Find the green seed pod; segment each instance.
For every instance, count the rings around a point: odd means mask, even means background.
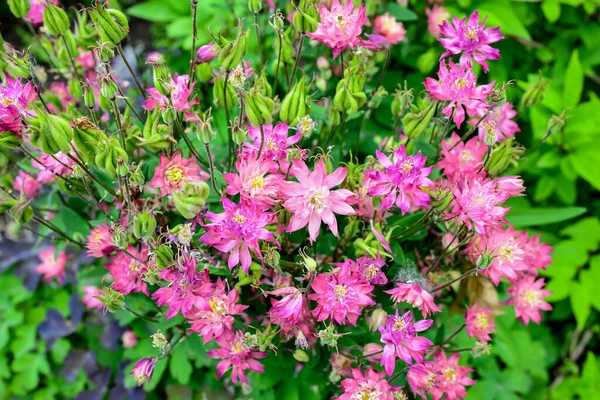
[[[305,77],[302,77],[292,88],[284,98],[281,104],[280,115],[280,120],[286,122],[291,126],[297,125],[300,120],[310,112],[310,108],[307,104],[307,97],[306,92],[307,90]]]
[[[85,104],[88,109],[92,109],[96,106],[96,101],[95,94],[91,86],[87,85],[85,85],[83,89],[83,93],[84,101]]]
[[[549,81],[544,81],[541,72],[538,81],[534,84],[533,84],[527,89],[522,98],[522,107],[525,108],[532,107],[537,104],[542,100],[545,90],[545,88]]]
[[[269,98],[257,91],[255,91],[248,96],[246,100],[246,110],[247,116],[252,126],[259,126],[272,123],[272,113],[275,106],[273,100]]]
[[[525,150],[523,147],[516,145],[513,138],[509,138],[496,145],[493,149],[485,166],[490,176],[497,176],[509,167],[517,165]]]
[[[40,129],[34,131],[32,138],[32,143],[43,150],[47,154],[55,154],[59,152],[68,153],[71,147],[70,144],[73,138],[73,130],[69,124],[69,122],[61,117],[49,114],[41,116],[41,122]]]
[[[225,108],[226,103],[228,109],[232,109],[235,105],[236,93],[235,89],[231,85],[229,82],[227,85],[227,90],[228,91],[224,92],[224,84],[225,82],[223,77],[214,80],[213,90],[213,94],[215,101],[215,105],[221,108]]]
[[[151,237],[156,229],[157,223],[155,216],[146,210],[138,214],[134,218],[134,225],[133,230],[134,236],[138,239],[147,239]]]
[[[103,289],[103,293],[97,297],[104,305],[105,309],[111,312],[116,312],[122,309],[125,305],[124,296],[120,293],[108,287]]]
[[[310,359],[307,353],[304,351],[300,349],[296,349],[296,350],[293,355],[294,359],[299,362],[304,363],[308,362]]]
[[[43,19],[44,25],[47,29],[49,33],[56,36],[63,35],[68,31],[70,26],[69,19],[65,11],[50,2],[46,4],[45,9],[43,15]]]
[[[96,155],[98,150],[99,142],[102,140],[107,140],[106,135],[85,117],[82,117],[75,121],[75,126],[73,138],[79,152],[85,163],[94,164]]]
[[[23,18],[26,16],[30,9],[30,4],[29,0],[8,0],[8,5],[10,10],[15,17],[19,19]]]
[[[314,0],[300,0],[298,5],[297,10],[293,17],[293,24],[297,31],[303,34],[313,32],[317,29],[319,21],[319,14]]]
[[[252,12],[254,14],[259,14],[262,9],[262,0],[248,0],[248,7],[251,13]]]
[[[110,47],[114,47],[127,37],[129,30],[129,25],[126,16],[118,10],[106,8],[101,2],[97,0],[94,8],[93,8],[88,11],[100,38],[101,42]]]
[[[395,93],[391,105],[391,110],[395,121],[400,121],[407,111],[412,103],[414,99],[412,88],[409,90],[398,88]]]
[[[173,193],[173,201],[176,209],[185,219],[193,219],[201,210],[204,207],[209,194],[210,190],[206,182],[197,182],[195,183],[189,183],[185,184],[181,191]]]
[[[340,111],[344,112],[349,115],[357,112],[359,107],[357,99],[353,95],[346,84],[346,80],[342,79],[338,84],[334,98],[334,104],[336,108]]]
[[[437,108],[437,102],[433,101],[429,101],[427,105],[417,113],[413,112],[407,114],[402,118],[404,131],[407,136],[412,139],[416,139],[422,135],[426,131],[436,112]]]
[[[237,38],[232,42],[227,43],[222,49],[219,55],[219,61],[221,65],[226,71],[230,71],[237,67],[241,62],[246,53],[247,49],[248,34],[240,29],[240,33],[239,33]]]
[[[22,139],[15,134],[16,133],[6,131],[1,134],[0,135],[0,148],[5,148],[12,149],[17,147],[21,145],[22,141]]]
[[[117,93],[118,93],[118,88],[116,84],[113,79],[109,78],[105,79],[102,79],[100,92],[102,96],[103,96],[107,99],[111,100],[115,98]]]
[[[170,267],[174,262],[174,252],[169,246],[165,245],[161,245],[154,249],[154,256],[157,269],[164,269]]]
[[[117,172],[117,168],[119,165],[127,163],[128,159],[128,154],[121,146],[119,142],[113,137],[112,137],[100,144],[100,148],[95,157],[95,162],[98,167],[102,169],[108,174],[113,177],[115,177]]]

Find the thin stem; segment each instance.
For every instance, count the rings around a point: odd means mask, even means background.
[[[142,97],[145,97],[145,91],[142,84],[140,82],[133,69],[126,58],[122,48],[121,44],[118,44],[116,47],[119,54],[123,60],[129,71],[135,81],[139,91]]]
[[[197,8],[198,0],[191,0],[192,14],[192,27],[193,29],[192,44],[190,60],[190,64],[189,77],[192,82],[194,79],[194,73],[196,62],[195,63],[196,53],[197,25]]]
[[[214,166],[213,159],[210,148],[210,143],[204,143],[204,144],[208,159],[211,178],[211,181],[214,191],[222,197],[222,194],[217,188],[215,177],[215,170]]]
[[[129,108],[134,114],[140,122],[144,123],[144,121],[139,114],[135,109],[130,103],[127,97],[123,92],[121,88],[117,85],[117,88],[119,93],[122,97],[126,104]],[[116,85],[116,80],[115,82],[113,77],[114,84],[115,83]]]
[[[386,57],[385,61],[384,66],[380,74],[377,84],[375,88],[372,92],[371,97],[369,100],[370,101],[377,91],[381,85],[384,76],[387,69],[389,65],[390,57],[391,53],[389,48],[387,48],[386,51]]]
[[[474,268],[464,273],[460,276],[452,280],[433,289],[430,293],[432,293],[443,289],[449,286],[450,286],[456,282],[461,280],[479,271],[480,270],[479,266]]]
[[[301,32],[301,35],[299,47],[296,57],[294,65],[292,71],[292,73],[288,81],[288,89],[290,86],[292,84],[295,78],[295,74],[298,67],[299,61],[303,47],[304,42],[305,38],[305,34]]]
[[[464,329],[466,325],[465,324],[461,324],[463,325],[456,331],[452,334],[445,340],[444,341],[441,345],[442,346],[443,346],[448,343],[457,335]]]
[[[80,166],[91,178],[101,186],[109,193],[114,197],[118,197],[115,191],[109,187],[92,173],[80,160],[67,153],[67,157],[68,157]]]
[[[80,76],[76,66],[75,62],[68,44],[65,36],[61,34],[61,37],[66,49],[72,66],[76,77],[79,82],[82,82],[81,76]]]
[[[181,122],[178,115],[175,121],[181,133],[181,135],[186,144],[190,150],[190,151],[194,156],[203,166],[207,167],[208,165],[205,160],[202,159],[199,154],[196,150],[191,141],[187,136],[181,123]]]
[[[158,319],[146,316],[143,315],[135,311],[126,305],[124,305],[124,309],[125,309],[136,316],[142,319],[146,320],[150,322],[158,323],[159,321]]]
[[[60,236],[69,241],[77,245],[78,247],[83,248],[84,244],[75,240],[74,239],[70,237],[65,233],[54,225],[49,222],[45,220],[41,217],[37,215],[34,215],[33,218],[35,221],[45,226],[56,233]]]
[[[264,130],[263,125],[260,125],[261,141],[261,143],[259,147],[257,155],[256,160],[259,160],[264,146],[264,141],[265,137],[264,134]]]
[[[279,45],[277,62],[276,66],[275,79],[273,94],[276,94],[277,90],[279,73],[281,60],[282,50],[282,35],[280,31],[277,31],[278,37],[278,43]]]
[[[234,147],[233,137],[229,125],[230,123],[230,116],[227,98],[227,88],[229,77],[230,71],[225,71],[225,74],[223,90],[224,107],[226,116],[226,130],[228,135],[229,155],[229,164],[231,168],[234,153],[233,149]]]
[[[434,208],[432,206],[421,218],[403,232],[402,232],[397,235],[392,236],[392,239],[399,239],[405,237],[408,233],[413,233],[414,229],[418,228],[420,224],[428,218],[433,212]]]
[[[257,42],[258,51],[259,55],[259,59],[261,67],[264,65],[261,42],[260,28],[259,21],[259,15],[260,14],[256,13],[254,15],[254,19],[256,28]]]

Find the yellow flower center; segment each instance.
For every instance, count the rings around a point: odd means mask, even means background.
[[[334,290],[334,293],[337,300],[339,300],[345,297],[347,293],[347,290],[345,286],[343,285],[337,285]]]
[[[0,104],[4,106],[15,105],[16,105],[16,100],[11,98],[5,97],[7,98],[0,98]]]
[[[472,40],[477,39],[479,30],[476,28],[467,28],[467,30],[464,34],[464,38],[468,40]]]
[[[233,218],[233,221],[237,223],[241,224],[247,221],[247,218],[242,215],[239,214],[239,212],[236,212]]]
[[[170,186],[177,186],[182,182],[184,178],[184,174],[181,168],[177,167],[170,167],[165,173],[167,181],[168,182]]]
[[[340,26],[344,26],[345,22],[344,17],[341,15],[337,15],[336,20],[336,24]]]
[[[448,381],[453,382],[456,380],[456,370],[453,368],[449,367],[444,370],[442,374]]]
[[[377,275],[378,271],[377,267],[376,267],[372,264],[370,264],[365,270],[364,272],[365,276],[369,278],[370,279],[374,278]]]
[[[460,89],[464,88],[467,84],[467,80],[464,78],[458,78],[455,82],[455,87],[460,90]]]
[[[311,205],[316,208],[320,208],[323,205],[324,201],[323,197],[320,193],[316,193],[311,196],[310,195],[309,201],[310,205]]]
[[[483,313],[478,313],[476,317],[476,320],[475,324],[478,328],[483,329],[487,328],[489,326],[489,322],[488,318],[486,314],[482,312]]]
[[[225,310],[223,306],[223,302],[219,299],[216,299],[212,298],[209,300],[209,304],[212,310],[216,315],[221,316],[225,313]]]
[[[253,190],[262,189],[264,186],[264,178],[261,176],[255,176],[251,181],[251,189]]]
[[[267,150],[271,150],[275,149],[276,145],[274,141],[272,139],[268,139],[265,143],[266,148]]]
[[[405,173],[410,171],[414,166],[414,162],[410,160],[403,161],[402,168]]]
[[[406,326],[406,322],[405,324],[404,320],[400,317],[396,319],[393,326],[394,330],[401,330],[405,328]]]
[[[528,305],[533,307],[537,305],[538,301],[538,296],[537,292],[531,289],[528,289],[523,297],[524,300]]]

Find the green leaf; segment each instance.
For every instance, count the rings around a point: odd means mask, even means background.
[[[561,8],[560,4],[558,0],[543,0],[541,5],[542,11],[544,15],[548,22],[553,23],[557,21],[560,17],[561,12]]]
[[[478,8],[480,17],[487,15],[486,27],[492,27],[501,26],[501,33],[508,35],[513,35],[530,40],[531,40],[531,36],[521,21],[523,20],[514,12],[512,2],[505,0],[488,0],[480,4]]]
[[[571,237],[577,241],[579,247],[584,248],[588,251],[593,251],[597,249],[600,244],[600,220],[596,217],[587,217],[589,218],[584,218],[565,228],[560,231],[561,236],[562,235]]]
[[[547,199],[552,195],[556,188],[556,182],[553,176],[547,175],[543,175],[539,181],[536,184],[534,195],[533,197],[536,202],[541,202]]]
[[[85,238],[89,233],[89,226],[86,220],[80,215],[71,209],[67,207],[61,207],[59,211],[56,215],[52,220],[55,225],[73,239],[75,233],[79,233]]]
[[[170,22],[181,15],[176,12],[173,8],[169,6],[169,2],[161,0],[152,0],[135,5],[127,10],[127,13],[132,16],[142,19],[154,22]]]
[[[571,305],[577,324],[577,329],[581,329],[584,327],[587,320],[591,312],[591,295],[589,292],[587,287],[581,283],[577,282],[573,283],[570,298]]]
[[[71,348],[71,344],[68,340],[64,339],[58,339],[54,344],[51,349],[51,355],[54,362],[59,364],[62,363]]]
[[[23,395],[32,390],[38,385],[39,381],[39,376],[38,372],[36,368],[29,368],[15,375],[11,383],[11,392],[17,395]]]
[[[600,153],[595,147],[587,146],[583,146],[574,153],[568,156],[572,165],[576,172],[598,190],[600,190]]]
[[[553,208],[524,208],[511,210],[506,217],[509,222],[514,225],[520,227],[538,226],[560,222],[572,219],[583,214],[587,211],[585,207],[575,207]]]
[[[563,103],[565,107],[574,107],[579,103],[583,89],[584,79],[584,72],[579,57],[578,49],[574,49],[572,53],[569,61],[565,75],[565,83],[563,91]]]
[[[188,358],[184,347],[181,346],[176,348],[173,352],[170,363],[170,373],[179,383],[184,384],[188,384],[192,371],[192,365]]]
[[[402,7],[395,2],[390,4],[384,9],[392,15],[399,21],[416,21],[418,18],[417,14],[405,7]]]

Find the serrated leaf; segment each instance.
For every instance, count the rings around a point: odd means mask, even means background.
[[[181,384],[188,384],[192,371],[192,365],[183,346],[181,346],[176,348],[173,352],[169,366],[170,373],[172,377]]]

